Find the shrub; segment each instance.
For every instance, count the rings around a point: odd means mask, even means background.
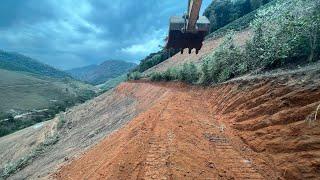
[[[163,80],[162,73],[156,72],[154,73],[152,73],[150,77],[151,81],[162,81]]]
[[[151,75],[150,79],[153,81],[170,81],[177,80],[188,83],[196,83],[199,79],[199,74],[200,74],[196,66],[192,63],[185,63],[181,69],[171,68],[164,72],[158,72],[151,74]]]
[[[248,70],[247,66],[249,66],[245,60],[244,54],[242,50],[234,44],[233,39],[233,33],[229,33],[226,37],[221,45],[212,53],[205,58],[202,65],[201,70],[201,79],[200,84],[208,85],[212,83],[216,83],[225,81],[230,79],[238,75],[242,74]]]
[[[257,69],[271,69],[283,66],[287,63],[292,63],[297,60],[301,63],[309,62],[319,60],[320,48],[320,11],[318,10],[320,5],[320,0],[294,0],[290,1],[286,0],[278,0],[255,12],[256,16],[251,24],[251,28],[254,32],[253,36],[246,44],[244,48],[236,46],[233,39],[234,33],[230,32],[225,37],[223,43],[210,54],[204,58],[200,72],[194,64],[184,64],[182,68],[178,70],[174,73],[170,70],[163,73],[157,73],[152,75],[151,79],[159,81],[164,80],[168,81],[177,79],[184,82],[191,83],[197,83],[200,78],[200,83],[204,85],[209,85],[213,83],[219,83],[244,74]]]
[[[64,113],[60,113],[58,116],[58,120],[57,127],[58,131],[60,129],[65,125],[66,121]]]
[[[273,68],[278,67],[295,59],[307,59],[310,61],[316,60],[319,48],[320,22],[319,1],[307,0],[302,1],[298,0],[288,1],[280,0],[274,5],[259,11],[251,26],[255,34],[251,41],[246,44],[246,51],[248,60],[252,62],[250,65],[250,70],[258,67],[267,68]]]
[[[132,72],[127,75],[127,79],[130,80],[138,80],[142,78],[142,74],[140,72],[136,71]]]
[[[196,84],[199,79],[200,73],[198,71],[197,66],[196,68],[195,64],[191,63],[185,63],[182,68],[178,74],[178,79],[183,82],[190,83],[194,84],[195,82]]]
[[[201,83],[205,85],[222,82],[243,74],[253,70],[262,69],[271,69],[283,66],[285,64],[298,60],[302,63],[309,61],[314,61],[318,59],[320,48],[319,42],[320,32],[320,11],[316,9],[320,6],[320,1],[306,0],[302,1],[296,0],[290,1],[280,0],[275,3],[263,9],[259,10],[256,17],[251,26],[254,32],[253,38],[247,42],[244,49],[237,47],[233,42],[233,36],[231,32],[226,36],[224,42],[211,54],[204,58],[201,70]]]
[[[163,78],[165,81],[169,81],[176,80],[178,79],[178,75],[179,71],[175,68],[169,68],[168,70],[163,73]]]
[[[0,127],[0,137],[4,136],[12,132],[11,129],[9,129],[5,127]]]

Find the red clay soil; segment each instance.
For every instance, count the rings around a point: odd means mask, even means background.
[[[146,96],[142,95],[146,92],[137,92],[142,100],[149,101],[153,89],[162,89],[165,93],[160,93],[163,97],[152,105],[121,129],[115,132],[100,143],[77,159],[62,168],[53,177],[59,179],[318,179],[320,175],[320,123],[312,119],[320,100],[320,87],[318,82],[308,81],[294,82],[289,79],[276,80],[272,79],[253,81],[249,83],[243,82],[235,82],[210,88],[192,87],[175,83],[159,84],[139,82],[122,84],[117,90],[122,91],[133,88],[149,90]]]

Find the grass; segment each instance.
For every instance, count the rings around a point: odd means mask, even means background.
[[[40,156],[49,149],[52,145],[56,144],[59,140],[59,136],[56,134],[52,136],[47,138],[44,142],[40,143],[33,151],[24,157],[13,163],[7,164],[4,169],[0,172],[0,179],[6,179],[12,175],[26,167],[28,165],[32,163],[36,158]]]
[[[61,112],[58,116],[58,120],[57,127],[58,131],[60,129],[62,129],[66,122],[65,115],[62,113]]]
[[[58,79],[22,72],[16,72],[0,69],[0,110],[0,137],[40,122],[52,118],[56,114],[78,103],[81,103],[95,96],[95,92],[96,88],[90,85],[84,84],[69,78]],[[34,116],[12,121],[1,121],[8,118],[10,116],[14,116],[33,111],[47,109],[49,111],[34,114]]]
[[[58,78],[62,78],[69,77],[69,75],[68,74],[64,72],[54,68],[48,65],[41,63],[38,61],[24,55],[12,52],[8,52],[0,50],[0,69],[4,69],[12,71],[20,71],[27,72],[44,76],[46,76]]]
[[[127,79],[127,75],[125,74],[120,76],[107,81],[106,82],[102,84],[97,86],[100,90],[101,92],[105,92],[115,87],[120,84],[120,83],[125,81]]]
[[[53,104],[53,101],[62,101],[71,98],[75,98],[86,90],[92,91],[94,88],[72,80],[66,80],[46,78],[25,73],[8,71],[0,69],[0,100],[1,98],[0,107],[0,112],[5,112],[9,111],[13,109],[24,112],[25,111],[29,111],[35,109],[43,109]]]

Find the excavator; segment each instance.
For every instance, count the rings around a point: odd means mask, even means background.
[[[210,26],[210,22],[207,17],[203,16],[199,16],[200,8],[201,10],[202,0],[189,0],[188,7],[188,11],[182,16],[172,16],[170,19],[169,34],[166,45],[166,49],[179,49],[182,55],[186,47],[189,51],[190,55],[193,49],[195,49],[197,55],[202,47],[205,36],[208,34]]]

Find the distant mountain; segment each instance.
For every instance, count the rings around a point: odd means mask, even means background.
[[[53,78],[46,76],[38,75],[30,73],[14,71],[11,71],[0,69],[0,113],[0,137],[32,125],[36,123],[51,119],[58,113],[65,110],[67,108],[90,99],[96,95],[97,88],[92,86],[70,78]],[[16,119],[9,120],[14,117],[16,117]]]
[[[95,96],[97,89],[95,87],[73,79],[71,76],[64,72],[39,62],[33,59],[20,54],[0,51],[0,123],[0,137],[40,122],[53,118],[58,113],[78,103],[81,103]]]
[[[135,67],[136,67],[136,64],[123,61],[113,60],[108,60],[99,65],[92,65],[84,67],[73,69],[66,71],[68,73],[73,77],[76,79],[90,83],[96,85],[101,84],[111,79],[115,78],[124,74]]]
[[[16,71],[25,72],[46,76],[56,78],[61,78],[68,77],[70,76],[66,73],[50,66],[37,61],[29,57],[17,53],[7,52],[0,50],[0,69],[3,69],[11,71]]]

